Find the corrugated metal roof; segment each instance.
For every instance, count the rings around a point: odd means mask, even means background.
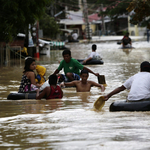
[[[74,25],[80,25],[84,24],[83,15],[82,11],[74,12],[76,11],[68,11],[66,12],[67,14],[67,19],[61,19],[59,23],[59,24]]]

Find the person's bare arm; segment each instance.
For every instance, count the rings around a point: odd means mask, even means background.
[[[124,42],[124,38],[123,36],[122,43],[123,47],[125,47]]]
[[[91,81],[91,85],[93,86],[100,87],[102,92],[106,91],[105,90],[105,87],[101,84],[99,84],[93,81]]]
[[[124,42],[122,43],[123,45],[123,47],[125,47]]]
[[[85,63],[93,58],[91,57],[90,57],[86,59],[82,62]]]
[[[61,93],[63,98],[63,92],[61,88]]]
[[[65,86],[69,87],[76,86],[76,83],[79,81],[74,81],[70,82],[64,83],[64,87]]]
[[[93,71],[86,67],[83,67],[83,69],[85,69],[89,72],[95,75],[95,76],[99,76],[99,73],[94,73]]]
[[[64,86],[69,87],[75,86],[75,85],[77,81],[73,81],[71,82],[66,82],[68,83],[62,82],[60,85],[60,87],[66,87]]]
[[[36,99],[39,95],[39,93],[40,89],[38,89],[36,90],[37,94],[36,92]]]
[[[30,78],[31,84],[38,86],[36,87],[41,87],[41,85],[37,83],[36,84],[35,77],[35,73],[33,72],[29,72],[27,76],[28,78],[29,80]]]
[[[132,46],[132,39],[130,42],[131,48]]]
[[[125,90],[126,89],[123,85],[119,87],[114,90],[105,96],[103,97],[105,97],[105,101],[106,101],[112,96],[120,92]]]
[[[53,74],[58,74],[60,72],[58,71],[60,70],[56,69]]]
[[[45,94],[47,98],[50,94],[51,88],[49,87],[47,87],[45,88],[44,89],[39,95],[39,89],[37,90],[36,99],[41,99],[45,97]]]

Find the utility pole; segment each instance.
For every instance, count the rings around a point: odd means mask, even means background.
[[[37,20],[36,25],[36,50],[35,57],[39,59],[39,34],[38,36],[39,28],[39,22]]]
[[[104,16],[105,15],[101,14],[102,20],[102,24],[101,28],[102,32],[102,35],[105,35],[105,27]],[[103,12],[103,4],[101,4],[101,12]]]
[[[91,33],[88,19],[88,12],[87,1],[85,0],[83,0],[83,10],[84,18],[86,25],[86,35],[87,39],[91,39],[92,37],[91,38]]]
[[[83,11],[83,6],[81,1],[83,0],[79,0],[78,2],[80,10]]]

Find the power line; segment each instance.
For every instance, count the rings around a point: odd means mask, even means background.
[[[74,8],[74,7],[78,7],[80,5],[74,5],[66,3],[60,2],[59,0],[59,3],[55,3],[55,4],[60,6],[60,4],[65,5],[63,6],[68,6]],[[92,9],[93,8],[90,4],[91,8],[87,7],[88,10],[92,12],[93,12],[97,11]],[[97,6],[98,9],[100,6]]]

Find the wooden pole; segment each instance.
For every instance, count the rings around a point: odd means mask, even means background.
[[[92,37],[91,36],[89,23],[88,16],[88,12],[87,1],[85,0],[83,0],[83,12],[86,25],[86,33],[87,39],[91,39]]]
[[[35,57],[38,58],[39,58],[39,33],[38,35],[39,27],[39,22],[37,20],[36,27],[36,52]]]

